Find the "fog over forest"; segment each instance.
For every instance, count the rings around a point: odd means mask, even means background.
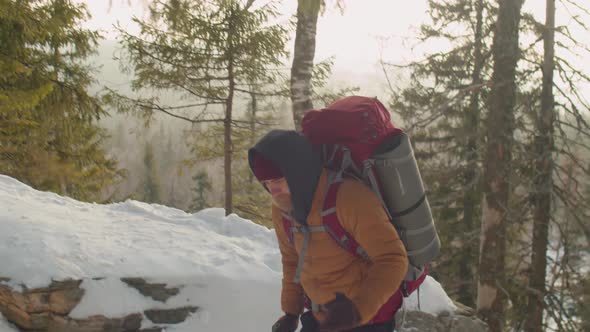
[[[160,203],[188,211],[195,197],[193,190],[196,182],[191,178],[204,169],[211,181],[211,189],[208,193],[207,202],[212,206],[223,206],[223,169],[222,158],[199,161],[192,167],[183,162],[196,156],[191,150],[193,135],[197,135],[203,128],[165,114],[156,112],[154,117],[146,128],[146,122],[140,114],[122,114],[107,106],[110,116],[102,118],[99,124],[109,131],[110,138],[105,144],[105,149],[118,160],[119,167],[127,170],[127,176],[117,185],[104,194],[104,198],[113,201],[118,201],[130,198],[142,200],[142,187],[147,175],[145,160],[147,143],[152,145],[156,171],[160,183],[161,199]],[[107,87],[124,94],[146,97],[151,91],[134,94],[130,84],[134,76],[122,67],[120,57],[124,56],[121,47],[116,41],[102,40],[99,46],[97,54],[89,60],[97,68],[95,85],[93,89],[95,93],[101,93]],[[389,94],[389,87],[378,63],[379,59],[375,59],[374,71],[362,73],[356,67],[348,70],[336,69],[330,76],[322,91],[334,90],[345,87],[358,87],[358,94],[376,97],[386,102]],[[287,97],[270,102],[276,110],[279,120],[275,128],[293,129],[290,101]],[[181,100],[183,96],[158,92],[158,97],[169,104],[174,104]],[[244,113],[247,101],[241,100],[236,109],[237,116]],[[240,151],[237,159],[245,158],[246,151]],[[288,73],[289,64],[284,64]],[[325,106],[317,103],[318,108]]]
[[[110,138],[105,144],[105,149],[119,162],[119,167],[126,170],[127,175],[121,182],[106,192],[103,198],[110,201],[121,201],[129,198],[143,200],[143,185],[146,180],[147,174],[145,158],[147,145],[151,144],[157,177],[159,182],[161,199],[159,203],[189,211],[195,198],[195,181],[192,177],[201,171],[205,171],[211,183],[211,189],[207,193],[207,202],[209,206],[223,206],[223,161],[221,157],[209,160],[199,160],[193,165],[187,165],[186,160],[199,158],[191,149],[194,145],[194,140],[204,128],[156,111],[154,117],[147,123],[141,114],[122,114],[107,106],[110,116],[101,119],[99,124],[108,130]],[[356,94],[377,97],[385,103],[391,100],[391,90],[389,84],[394,84],[396,88],[404,87],[407,77],[400,69],[396,77],[391,77],[392,73],[390,68],[388,74],[393,82],[388,82],[379,63],[380,59],[375,58],[372,71],[362,72],[367,66],[345,68],[341,66],[335,68],[321,91],[332,91],[346,87],[358,87]],[[133,74],[123,68],[121,58],[125,55],[117,41],[109,40],[101,40],[97,54],[89,60],[97,69],[95,77],[97,81],[92,91],[99,94],[107,87],[123,94],[145,97],[153,94],[152,90],[134,94],[131,85]],[[287,129],[293,128],[290,100],[286,98],[276,98],[271,103],[280,121],[273,127]],[[160,99],[171,105],[182,100],[182,96],[167,92],[156,92]],[[243,115],[248,100],[239,100],[235,111],[237,116]],[[394,113],[392,119],[396,125],[403,127],[402,119],[396,117],[395,110],[389,109]],[[237,152],[236,159],[245,159],[246,150]],[[316,101],[316,108],[326,106]],[[290,63],[285,63],[286,75]],[[582,91],[590,90],[581,84]],[[338,60],[336,55],[332,60]]]

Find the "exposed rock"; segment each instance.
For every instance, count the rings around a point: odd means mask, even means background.
[[[18,326],[31,329],[33,326],[30,315],[16,306],[10,304],[6,306],[2,306],[1,311],[5,318],[10,322]]]
[[[397,328],[398,332],[408,332],[412,331],[419,332],[484,332],[488,331],[487,325],[474,316],[466,316],[455,313],[441,313],[438,317],[424,312],[414,311],[407,311],[405,314],[401,312],[396,316]]]
[[[75,288],[79,288],[83,280],[66,279],[68,280],[63,280],[59,281],[53,280],[49,286],[45,287],[33,288],[29,288],[23,285],[23,293],[47,292],[59,290]]]
[[[442,332],[444,328],[444,325],[438,321],[437,317],[424,312],[416,311],[405,311],[400,310],[396,316],[397,330],[407,332],[411,331],[422,332]]]
[[[461,303],[453,301],[455,302],[453,302],[457,309],[455,312],[455,314],[464,316],[468,316],[468,317],[477,315],[476,314],[476,310]]]
[[[0,283],[7,282],[8,282],[12,279],[5,277],[0,277]]]
[[[67,316],[84,296],[84,290],[80,288],[81,280],[53,281],[48,287],[29,289],[25,287],[22,293],[12,290],[9,286],[0,284],[0,311],[7,320],[22,330],[40,332],[163,332],[164,328],[156,326],[140,330],[144,315],[137,313],[131,314],[124,317],[111,318],[100,315],[89,317],[85,319],[73,319]],[[190,314],[197,311],[198,307],[184,307],[180,308],[160,310],[156,309],[146,311],[145,315],[153,322],[157,324],[175,324],[183,322]],[[128,278],[123,280],[137,289],[144,295],[163,302],[180,291],[176,288],[166,288],[166,284],[150,284],[139,278]]]
[[[474,316],[470,317],[461,315],[453,315],[451,316],[443,317],[439,317],[439,320],[445,324],[445,331],[452,332],[469,332],[490,331],[485,323]]]
[[[151,297],[153,299],[162,302],[166,302],[169,298],[178,294],[180,289],[176,288],[166,288],[166,284],[158,283],[147,283],[144,279],[140,278],[122,278],[121,280],[130,286],[138,290],[142,295]]]
[[[79,288],[81,281],[67,281],[63,282],[53,282],[49,287],[43,288],[28,289],[22,293],[16,292],[5,286],[0,285],[0,310],[6,319],[22,329],[38,331],[61,332],[93,332],[106,331],[111,332],[136,331],[141,327],[142,314],[135,314],[120,318],[113,319],[102,316],[95,316],[82,320],[74,320],[67,317],[68,313],[76,306],[84,295],[84,291]]]
[[[46,288],[37,288],[23,292],[26,305],[25,310],[30,313],[34,313],[49,312],[57,314],[66,315],[80,302],[84,294],[84,290],[79,287],[81,282],[77,281],[72,281],[68,282],[55,282]]]
[[[9,321],[14,323],[19,326],[27,328],[32,328],[32,324],[31,317],[25,309],[26,303],[24,296],[17,292],[13,292],[10,288],[6,286],[0,285],[0,311],[5,317]]]
[[[196,307],[189,306],[175,309],[157,309],[147,310],[143,312],[149,320],[154,323],[159,324],[177,324],[181,322],[185,321],[189,314],[196,312],[200,308]]]
[[[108,318],[101,315],[93,316],[80,320],[76,319],[76,320],[58,316],[53,316],[50,323],[45,331],[50,332],[125,332],[138,331],[141,326],[142,316],[143,315],[135,313],[121,318]]]

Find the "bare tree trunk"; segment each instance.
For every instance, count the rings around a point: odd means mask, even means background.
[[[304,112],[313,108],[312,99],[312,91],[311,82],[313,67],[313,63],[315,52],[317,20],[320,8],[321,0],[298,0],[297,22],[293,61],[291,71],[291,96],[293,116],[296,129],[299,129]]]
[[[479,193],[479,187],[477,179],[478,140],[478,136],[480,125],[480,94],[479,89],[472,92],[469,109],[466,115],[465,128],[468,138],[467,137],[465,156],[467,163],[467,168],[464,175],[466,189],[463,202],[463,225],[468,232],[474,229],[475,207],[480,200]],[[458,292],[459,302],[469,306],[474,306],[474,297],[472,292],[474,280],[472,258],[476,253],[476,247],[473,249],[471,238],[467,238],[467,242],[468,250],[464,250],[459,268],[461,276],[464,282],[462,282]],[[483,66],[482,42],[483,36],[483,15],[484,5],[483,0],[477,0],[476,5],[476,26],[474,46],[474,68],[472,74],[472,86],[478,86],[482,83],[481,74]]]
[[[484,194],[482,202],[482,227],[480,247],[480,259],[477,304],[478,313],[488,323],[491,332],[501,332],[504,325],[505,279],[506,226],[509,215],[508,209],[510,169],[514,130],[514,111],[516,100],[516,68],[519,56],[519,34],[520,12],[524,0],[499,0],[498,16],[492,49],[494,60],[491,95],[489,101],[490,108],[486,123],[486,149],[484,163]]]
[[[229,57],[227,69],[229,82],[228,87],[229,88],[226,103],[226,112],[224,122],[224,170],[225,192],[225,212],[227,216],[233,212],[233,200],[232,177],[232,156],[233,152],[232,133],[232,124],[233,102],[235,83],[234,71],[233,44],[232,37],[234,32],[232,28],[232,22],[234,18],[233,12],[229,19],[228,32]]]
[[[541,331],[543,323],[544,299],[546,291],[546,279],[548,234],[551,215],[551,202],[553,186],[552,175],[554,162],[552,154],[554,148],[553,129],[555,116],[554,111],[553,78],[554,67],[555,17],[555,0],[546,0],[546,22],[544,36],[543,84],[542,89],[540,114],[537,118],[535,144],[536,159],[534,165],[534,186],[535,190],[532,195],[534,208],[534,221],[531,266],[529,280],[528,313],[525,327],[525,331]]]
[[[258,107],[257,102],[257,97],[253,90],[255,88],[252,88],[252,93],[250,94],[251,100],[251,107],[250,130],[250,146],[254,146],[256,142],[256,123]],[[250,184],[254,183],[255,179],[253,173],[254,172],[249,172],[249,177],[248,181]]]
[[[235,84],[233,76],[233,64],[229,64],[228,68],[230,72],[229,94],[226,103],[226,116],[224,120],[224,170],[225,192],[225,207],[226,215],[233,213],[233,204],[232,200],[233,196],[232,181],[232,128],[233,99]]]

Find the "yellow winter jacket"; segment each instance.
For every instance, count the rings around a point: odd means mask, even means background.
[[[354,302],[362,317],[361,325],[369,322],[381,307],[399,287],[407,271],[408,261],[404,247],[395,229],[389,220],[376,194],[362,183],[352,179],[344,179],[339,189],[336,202],[337,214],[343,228],[354,238],[370,257],[370,262],[354,256],[342,248],[325,232],[313,232],[304,259],[304,263],[300,278],[300,284],[294,281],[297,264],[303,241],[303,235],[297,231],[294,236],[294,246],[290,243],[282,222],[281,211],[273,205],[272,217],[282,257],[283,273],[281,301],[282,311],[297,315],[303,312],[304,293],[315,303],[324,304],[334,299],[336,292],[343,293]],[[311,210],[307,219],[308,226],[321,226],[321,203],[326,189],[327,175],[324,169],[315,192]],[[320,312],[314,314],[318,320],[322,321],[324,315]]]

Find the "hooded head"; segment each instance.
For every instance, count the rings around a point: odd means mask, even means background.
[[[254,147],[249,150],[249,164],[254,174],[259,181],[271,180],[282,177],[286,179],[291,196],[292,210],[292,216],[299,224],[305,224],[312,204],[313,198],[322,169],[321,155],[306,138],[296,131],[288,130],[273,130],[263,137]]]
[[[293,208],[292,201],[292,197],[286,179],[283,175],[278,167],[258,153],[253,155],[252,166],[252,170],[257,179],[262,183],[267,191],[271,194],[273,203],[282,210],[285,211],[291,212]]]
[[[252,158],[251,163],[252,172],[255,176],[260,182],[269,180],[273,180],[278,179],[284,177],[280,170],[275,164],[258,153],[255,153]]]

